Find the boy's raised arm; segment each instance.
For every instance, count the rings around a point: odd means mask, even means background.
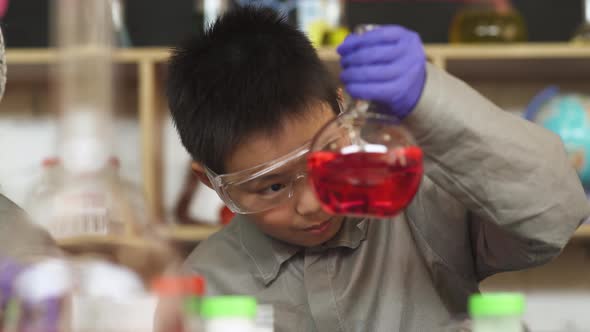
[[[426,174],[431,181],[463,205],[467,211],[475,269],[479,280],[496,272],[519,269],[544,263],[558,254],[568,241],[577,227],[590,213],[590,207],[578,178],[568,159],[562,143],[558,136],[532,123],[502,110],[460,80],[433,66],[428,66],[426,87],[418,104],[405,121],[424,150],[426,158]]]

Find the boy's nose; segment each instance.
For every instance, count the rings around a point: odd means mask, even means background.
[[[297,203],[296,204],[296,212],[300,215],[307,217],[313,216],[317,214],[323,213],[320,203],[316,197],[312,187],[307,178],[299,182],[300,190],[298,196],[296,196]]]

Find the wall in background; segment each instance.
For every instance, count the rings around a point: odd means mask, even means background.
[[[455,11],[461,4],[457,1],[427,0],[349,0],[347,10],[349,25],[353,26],[360,23],[375,23],[380,24],[395,23],[404,25],[419,32],[425,42],[446,42],[448,28]],[[202,19],[195,11],[194,0],[176,0],[172,1],[152,0],[127,0],[127,21],[132,40],[138,46],[168,46],[176,44],[190,34],[200,33]],[[514,5],[520,10],[527,22],[531,41],[567,41],[582,20],[582,0],[513,0]],[[49,9],[47,0],[13,0],[10,4],[6,17],[2,25],[6,35],[6,42],[9,47],[44,47],[48,45]]]

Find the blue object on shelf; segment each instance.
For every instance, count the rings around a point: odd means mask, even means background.
[[[587,193],[590,193],[590,95],[570,93],[564,93],[560,92],[558,87],[554,86],[550,86],[542,91],[533,98],[527,107],[524,116],[525,118],[538,124],[550,130],[560,136],[568,153],[573,166],[576,170]]]

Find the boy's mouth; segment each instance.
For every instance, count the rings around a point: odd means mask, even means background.
[[[321,234],[326,231],[329,227],[332,220],[331,218],[328,220],[316,225],[305,228],[304,231],[311,233],[315,235]]]

